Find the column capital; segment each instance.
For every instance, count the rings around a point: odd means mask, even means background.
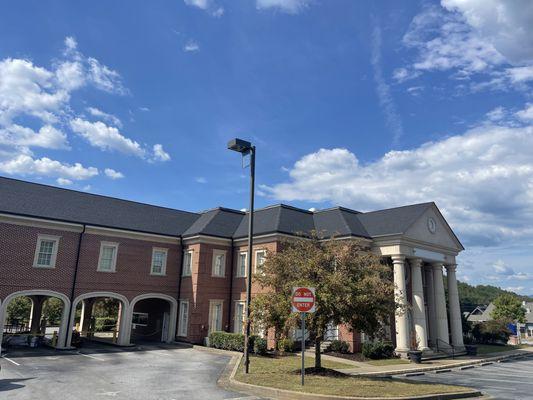
[[[433,269],[436,270],[442,270],[443,263],[441,262],[434,262],[430,264]]]
[[[392,255],[391,258],[394,264],[395,263],[401,263],[405,262],[406,258],[404,255]]]
[[[409,258],[409,262],[411,266],[411,267],[415,267],[420,268],[422,267],[423,260],[419,258]]]
[[[446,264],[445,267],[447,271],[450,271],[455,272],[457,268],[457,264]]]

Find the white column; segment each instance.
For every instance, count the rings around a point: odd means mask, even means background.
[[[123,346],[129,346],[131,337],[131,329],[133,313],[133,307],[127,305],[121,302],[121,313],[119,321],[119,329],[117,341],[117,344]]]
[[[410,259],[411,269],[412,291],[412,309],[413,321],[419,350],[425,351],[429,350],[427,339],[427,327],[425,309],[422,273],[422,259]]]
[[[450,265],[446,265],[447,272],[448,294],[450,321],[452,344],[457,347],[462,348],[464,347],[462,330],[462,323],[458,291],[456,275],[456,265],[452,264]]]
[[[407,304],[407,291],[405,279],[406,276],[405,271],[405,257],[400,255],[396,256],[392,256],[394,281],[395,287],[395,301],[400,305],[396,310],[395,317],[396,339],[396,352],[402,354],[406,354],[409,349],[409,330],[407,312],[405,308]]]
[[[435,346],[437,335],[436,311],[435,302],[435,297],[433,279],[433,268],[431,265],[425,268],[426,276],[427,294],[426,303],[427,301],[428,315],[427,324],[428,326],[429,336],[428,336],[432,346]]]
[[[64,300],[63,305],[61,321],[58,334],[58,338],[56,348],[61,349],[65,348],[71,346],[69,345],[65,346],[65,341],[68,336],[68,332],[72,330],[72,328],[69,324],[69,312],[71,308],[70,301],[66,302]]]
[[[437,329],[437,337],[439,340],[438,346],[444,343],[449,344],[449,339],[448,324],[446,304],[444,285],[443,278],[442,264],[438,263],[433,265],[433,277],[436,315]]]

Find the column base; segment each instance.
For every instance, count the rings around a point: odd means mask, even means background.
[[[407,348],[396,348],[395,351],[396,354],[400,356],[400,358],[404,359],[408,359],[408,352],[411,351]]]

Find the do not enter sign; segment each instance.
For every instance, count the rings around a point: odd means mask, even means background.
[[[292,293],[291,304],[292,302],[292,312],[297,312],[310,313],[315,312],[315,288],[307,287],[294,287]]]

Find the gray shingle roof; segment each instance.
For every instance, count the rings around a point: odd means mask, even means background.
[[[72,222],[151,233],[188,237],[199,235],[205,235],[236,239],[246,237],[248,230],[248,214],[240,211],[224,208],[218,208],[199,213],[194,213],[70,190],[8,178],[0,177],[0,212]],[[305,233],[315,230],[326,237],[335,236],[351,236],[369,238],[376,236],[398,234],[404,233],[433,203],[419,204],[365,213],[339,207],[311,212],[306,210],[282,204],[271,206],[256,210],[254,214],[254,235],[274,233],[296,234]]]
[[[199,214],[124,200],[54,187],[7,178],[0,177],[0,212],[72,222],[151,233],[175,236],[179,236],[195,221],[199,218]]]

